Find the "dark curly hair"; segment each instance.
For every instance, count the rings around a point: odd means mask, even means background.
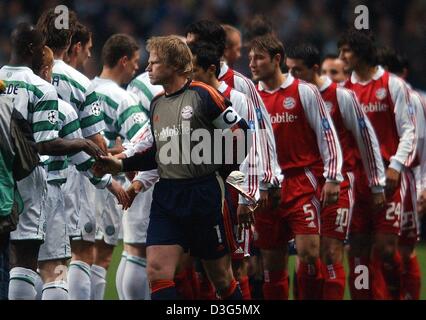
[[[348,45],[353,52],[364,62],[371,66],[375,66],[377,63],[377,49],[376,49],[374,37],[371,31],[367,30],[362,30],[350,29],[343,34],[342,34],[338,42],[338,46],[339,50],[343,45]]]

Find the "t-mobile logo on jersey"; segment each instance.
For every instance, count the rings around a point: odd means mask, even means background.
[[[354,281],[354,287],[358,290],[368,290],[370,289],[370,285],[369,272],[368,266],[360,264],[359,264],[355,266],[354,273],[355,274]]]
[[[386,104],[378,102],[374,102],[376,103],[362,104],[361,105],[365,113],[374,112],[384,112],[388,110],[389,108],[390,107]]]
[[[297,121],[298,116],[287,112],[285,112],[280,114],[278,113],[275,114],[270,116],[271,122],[272,124],[277,123],[293,123],[296,119]]]

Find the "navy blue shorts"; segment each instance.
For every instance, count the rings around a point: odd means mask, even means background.
[[[147,232],[147,246],[158,245],[180,245],[185,251],[189,251],[192,256],[207,260],[219,259],[229,252],[226,239],[222,215],[223,191],[221,186],[223,179],[214,175],[200,178],[188,179],[160,179],[154,187],[150,216],[150,220]]]

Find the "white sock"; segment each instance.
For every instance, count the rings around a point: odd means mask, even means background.
[[[35,300],[37,293],[35,289],[35,284],[38,274],[34,271],[30,269],[20,267],[16,267],[10,270],[10,276],[8,298],[10,300]]]
[[[126,300],[150,300],[150,293],[146,270],[146,258],[142,258],[137,256],[128,255],[123,280],[123,288],[124,296]]]
[[[35,284],[36,296],[35,300],[41,300],[42,298],[42,292],[44,283],[38,272],[38,277],[36,279]]]
[[[106,273],[107,273],[106,269],[100,266],[92,264],[91,269],[91,300],[102,300],[104,299],[104,295],[106,283]]]
[[[123,278],[126,265],[127,253],[128,252],[124,251],[123,250],[120,262],[116,272],[116,289],[120,300],[124,300],[123,285]]]
[[[65,281],[61,280],[59,281],[55,281],[47,283],[43,286],[43,289],[42,300],[69,300],[68,287],[67,283]]]
[[[90,300],[91,290],[91,271],[90,266],[86,263],[82,261],[72,261],[69,266],[68,275],[69,299],[72,300]]]

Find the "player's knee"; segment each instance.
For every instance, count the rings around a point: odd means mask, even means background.
[[[94,244],[90,242],[84,241],[73,240],[72,242],[71,240],[72,252],[72,260],[75,261],[82,261],[88,264],[88,265],[92,265],[94,262]]]
[[[386,262],[392,262],[394,258],[395,254],[397,250],[397,246],[392,243],[383,243],[378,246],[377,247],[377,253],[382,260]]]
[[[414,246],[401,246],[400,245],[399,250],[401,257],[402,262],[404,265],[408,265],[411,263],[412,259],[412,258],[416,256],[416,251]]]
[[[173,279],[174,277],[174,271],[169,268],[157,262],[153,261],[148,263],[146,268],[147,276],[149,280],[149,281],[153,281],[163,279]]]
[[[275,270],[281,270],[287,267],[287,252],[283,250],[261,250],[262,258],[263,268],[270,271]]]
[[[40,241],[31,241],[23,240],[21,241],[11,241],[10,250],[10,267],[11,269],[15,267],[21,267],[29,269],[36,271],[37,267],[38,254],[40,246]]]
[[[230,285],[233,278],[232,275],[222,274],[220,275],[216,275],[212,278],[212,282],[220,296],[220,294],[227,291],[228,290]]]
[[[337,243],[331,242],[333,243],[328,243],[324,246],[322,246],[321,251],[321,257],[323,261],[327,264],[334,264],[340,262],[343,258],[343,244],[339,243]]]
[[[311,264],[315,263],[318,258],[319,258],[320,254],[319,246],[314,243],[310,243],[305,245],[300,248],[298,248],[298,256],[301,261],[301,262]]]

